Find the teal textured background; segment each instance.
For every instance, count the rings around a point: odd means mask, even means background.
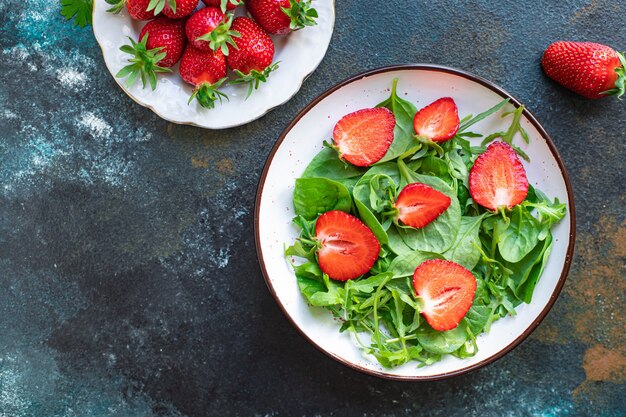
[[[561,39],[595,41],[626,49],[625,1],[412,1],[338,0],[335,32],[325,60],[291,101],[245,127],[216,132],[170,124],[125,96],[107,71],[90,28],[77,29],[60,17],[57,0],[5,1],[0,2],[1,37],[0,132],[0,416],[414,416],[626,416],[624,403],[626,358],[624,322],[626,234],[624,178],[626,106],[617,100],[587,101],[544,78],[538,62],[548,43]],[[281,130],[309,101],[334,84],[358,72],[380,66],[408,62],[434,63],[460,68],[494,81],[526,104],[552,136],[573,178],[578,214],[578,242],[573,268],[560,299],[541,326],[528,340],[500,361],[469,375],[434,383],[394,383],[356,373],[319,353],[286,322],[264,285],[256,257],[253,236],[254,193],[264,161]]]

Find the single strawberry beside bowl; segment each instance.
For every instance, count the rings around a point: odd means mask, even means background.
[[[189,103],[195,98],[203,108],[213,108],[216,100],[221,101],[228,96],[218,90],[226,79],[227,70],[225,57],[221,50],[214,51],[204,51],[197,48],[192,45],[188,45],[181,60],[180,67],[180,73],[183,80],[195,87],[194,93],[190,96]]]
[[[147,10],[151,0],[106,0],[107,3],[114,6],[107,10],[108,12],[117,14],[126,6],[130,16],[136,20],[150,20],[155,18],[160,13],[155,13],[153,10],[149,11]]]
[[[163,12],[164,15],[174,19],[186,17],[193,13],[197,6],[198,6],[199,0],[151,0],[148,7],[148,11],[152,11],[156,14]]]
[[[240,37],[238,32],[231,30],[232,20],[232,15],[223,13],[220,9],[213,7],[207,7],[196,11],[187,21],[185,30],[189,41],[193,46],[201,50],[208,51],[214,51],[221,49],[224,55],[228,55],[229,51],[228,45],[236,46],[232,37]]]
[[[274,55],[274,45],[272,40],[262,28],[251,19],[246,17],[238,17],[234,19],[231,29],[237,32],[242,36],[234,39],[236,47],[229,50],[229,54],[227,60],[228,67],[232,69],[237,75],[237,79],[232,81],[233,84],[248,84],[248,96],[252,93],[253,89],[258,89],[261,82],[266,82],[269,75],[278,68],[278,63],[272,63]]]
[[[224,12],[236,9],[245,2],[242,0],[202,0],[207,7],[213,7],[220,8]]]
[[[626,60],[624,55],[605,45],[589,42],[557,41],[548,46],[543,55],[541,62],[543,69],[547,76],[568,89],[589,99],[597,99],[611,95],[622,96],[626,90]]]
[[[308,26],[312,26],[316,24],[315,20],[318,16],[317,12],[311,5],[311,0],[247,0],[246,5],[249,12],[256,22],[268,33],[278,35],[282,35],[287,34],[294,30],[298,30]]]
[[[163,17],[159,17],[147,23],[141,30],[138,43],[130,37],[131,45],[123,45],[120,50],[133,56],[129,60],[130,64],[120,70],[116,76],[120,78],[128,77],[127,84],[131,85],[140,77],[145,88],[147,79],[154,91],[156,87],[156,73],[171,72],[170,68],[180,60],[186,44],[186,38],[184,30],[185,22],[180,19],[176,20]]]

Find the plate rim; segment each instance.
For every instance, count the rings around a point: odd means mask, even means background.
[[[270,166],[279,148],[293,127],[317,104],[340,88],[369,76],[390,72],[410,70],[422,70],[457,75],[475,82],[489,89],[504,98],[509,98],[511,103],[517,108],[523,104],[508,92],[494,83],[482,77],[463,70],[435,64],[409,63],[385,66],[365,71],[345,79],[329,88],[309,102],[291,121],[280,134],[265,162],[258,184],[255,201],[254,222],[255,243],[258,261],[267,287],[283,314],[295,329],[310,343],[327,356],[350,368],[365,374],[396,381],[437,381],[469,373],[497,361],[518,346],[534,331],[550,312],[563,288],[573,260],[576,231],[576,219],[573,189],[569,175],[563,160],[550,136],[542,125],[526,107],[522,113],[534,126],[546,142],[561,171],[566,187],[570,220],[569,240],[563,267],[555,288],[548,302],[537,317],[518,337],[497,353],[475,364],[449,372],[425,376],[414,376],[394,375],[366,368],[345,359],[322,348],[298,326],[290,315],[277,295],[269,278],[262,251],[259,227],[260,209],[261,198]]]
[[[214,131],[229,129],[246,125],[260,119],[266,115],[271,111],[285,104],[289,101],[301,90],[304,83],[317,69],[326,56],[333,36],[336,19],[335,0],[330,0],[331,6],[331,11],[330,38],[321,57],[308,73],[303,76],[293,94],[280,103],[266,109],[263,113],[252,119],[244,122],[221,127],[212,127],[206,126],[190,121],[176,121],[162,114],[151,105],[143,102],[138,99],[131,94],[126,87],[124,82],[116,77],[112,69],[108,65],[103,46],[96,32],[95,26],[96,16],[96,2],[105,0],[94,0],[92,3],[92,31],[97,44],[101,51],[103,60],[108,71],[118,85],[127,96],[136,103],[144,107],[149,109],[158,116],[168,122],[180,125],[186,125]]]

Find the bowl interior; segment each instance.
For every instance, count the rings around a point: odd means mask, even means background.
[[[384,369],[372,358],[366,357],[356,346],[348,332],[339,334],[339,324],[325,309],[309,306],[299,292],[293,272],[283,256],[284,244],[291,244],[299,233],[291,222],[294,213],[292,199],[295,178],[301,175],[306,166],[322,147],[322,142],[331,138],[334,125],[345,114],[366,107],[372,107],[389,96],[393,78],[399,78],[398,94],[416,104],[418,109],[443,96],[452,96],[458,105],[460,117],[485,111],[508,96],[502,90],[470,75],[452,70],[425,66],[380,69],[353,79],[324,94],[303,111],[283,133],[267,163],[257,199],[257,248],[268,286],[287,316],[300,331],[321,350],[343,363],[363,371],[380,376],[403,379],[432,379],[468,371],[496,359],[519,343],[536,327],[556,299],[567,273],[573,247],[573,201],[567,175],[551,142],[539,124],[526,112],[521,123],[529,134],[530,143],[526,145],[518,135],[514,140],[530,157],[531,163],[524,163],[530,183],[539,188],[552,198],[557,197],[568,204],[568,215],[553,228],[554,244],[547,266],[537,286],[531,304],[520,304],[514,317],[508,316],[494,323],[489,332],[478,337],[479,352],[473,357],[461,360],[449,355],[434,365],[418,368],[416,363],[408,363],[394,369]],[[490,133],[508,128],[511,119],[503,119],[497,114],[471,127],[474,132]]]
[[[333,31],[334,19],[334,0],[319,0],[314,3],[319,15],[316,26],[312,26],[285,36],[273,36],[275,47],[274,62],[279,62],[279,69],[269,77],[267,82],[246,99],[247,86],[237,85],[227,85],[221,90],[228,95],[230,100],[216,105],[215,109],[206,109],[198,105],[195,100],[188,104],[193,88],[184,82],[178,74],[178,63],[173,69],[174,74],[158,75],[158,87],[154,92],[148,87],[143,89],[139,80],[132,86],[127,86],[124,79],[115,78],[122,89],[134,100],[140,104],[150,108],[163,118],[176,123],[191,124],[207,128],[216,129],[238,126],[259,118],[269,110],[285,102],[297,92],[305,78],[315,70],[325,55]],[[127,64],[129,55],[119,50],[120,46],[129,43],[128,36],[136,40],[145,22],[132,20],[125,9],[117,15],[106,12],[111,6],[104,0],[94,0],[93,25],[94,34],[102,49],[106,65],[113,76]],[[244,13],[242,8],[237,8],[237,14]]]

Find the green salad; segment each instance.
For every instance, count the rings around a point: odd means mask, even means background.
[[[300,291],[310,305],[325,308],[343,323],[339,330],[352,332],[361,349],[375,357],[382,366],[390,368],[415,360],[418,366],[432,365],[448,353],[462,359],[477,353],[476,336],[488,331],[493,322],[507,315],[515,315],[517,306],[531,301],[534,290],[548,260],[553,243],[551,228],[566,215],[566,205],[527,184],[519,203],[489,208],[476,202],[480,187],[489,186],[489,182],[470,184],[472,168],[480,175],[477,159],[488,151],[490,143],[503,143],[522,159],[529,161],[528,157],[513,141],[515,137],[528,143],[529,137],[520,124],[523,107],[514,108],[505,100],[480,114],[460,118],[450,139],[434,140],[418,132],[418,111],[416,106],[398,96],[396,78],[389,98],[375,107],[388,109],[395,119],[391,142],[381,158],[365,167],[348,162],[334,138],[312,160],[300,178],[296,179],[293,201],[296,215],[293,221],[300,231],[299,238],[285,249],[285,255],[293,268]],[[323,266],[337,257],[321,259],[322,244],[316,233],[316,222],[326,212],[341,211],[355,217],[372,232],[379,246],[368,271],[350,279],[333,279]],[[417,268],[429,260],[446,260],[471,272],[475,281],[469,302],[452,329],[443,331],[437,330],[425,309],[439,308],[439,304],[427,306],[424,294],[417,291]],[[408,185],[416,183],[445,199],[445,209],[423,227],[410,227],[403,219],[398,197]],[[511,123],[507,130],[484,135],[470,131],[473,125],[498,112]],[[484,170],[485,175],[500,175],[497,179],[512,181],[508,170],[501,174],[498,165]],[[334,245],[344,251],[354,249],[354,243],[341,241]],[[445,304],[455,293],[443,292],[437,303]],[[503,191],[494,191],[491,195],[501,199]],[[422,206],[410,207],[411,215]]]

